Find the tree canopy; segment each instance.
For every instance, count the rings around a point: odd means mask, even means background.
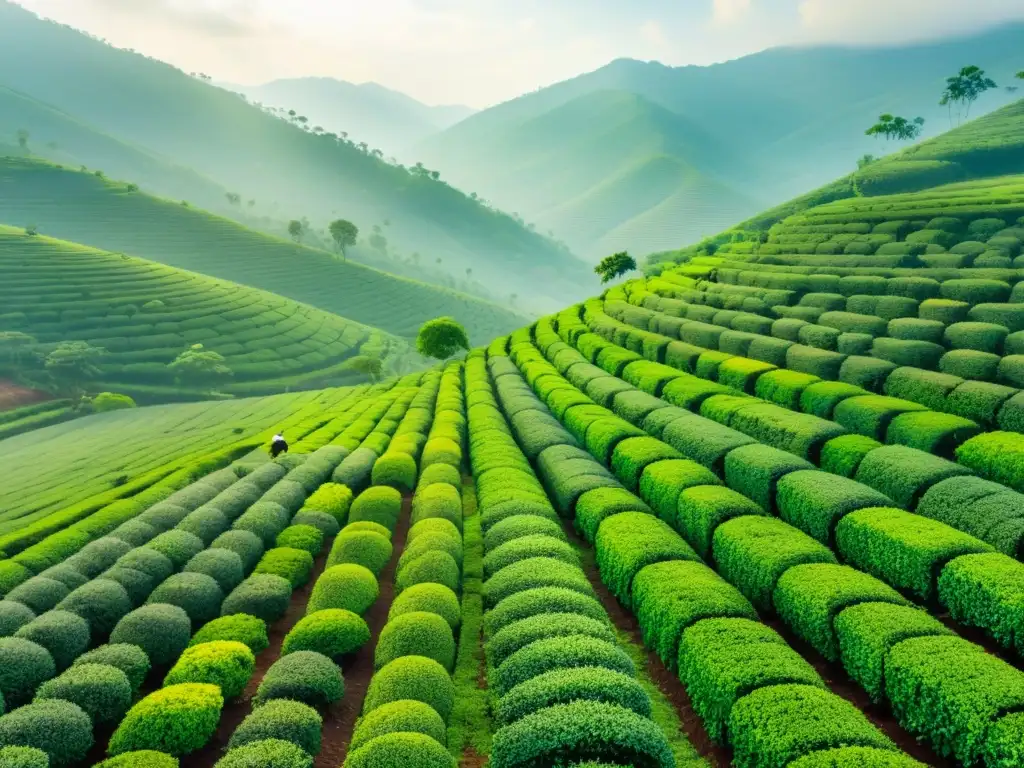
[[[300,243],[305,233],[305,226],[301,220],[291,220],[288,225],[288,232],[290,236],[296,243]]]
[[[181,353],[168,367],[175,377],[179,384],[201,387],[207,387],[211,389],[231,378],[233,373],[225,362],[225,358],[215,351],[205,349],[204,344],[193,344],[189,349]]]
[[[417,350],[422,355],[441,360],[446,360],[461,349],[469,351],[469,341],[465,328],[452,317],[442,316],[424,323],[419,332],[417,339]]]
[[[903,141],[916,139],[920,136],[925,120],[921,116],[911,120],[886,113],[879,116],[879,122],[867,129],[866,135],[878,137],[882,136],[890,140],[894,139]]]
[[[626,252],[620,252],[605,258],[596,266],[594,270],[601,278],[602,285],[607,283],[626,273],[637,269],[637,265],[635,259]]]
[[[341,254],[345,255],[346,249],[356,244],[359,232],[358,227],[352,222],[342,219],[338,219],[330,223],[328,228],[331,236],[336,246]]]
[[[968,117],[972,104],[985,92],[997,87],[996,83],[990,78],[986,77],[985,71],[976,66],[972,65],[962,68],[957,75],[947,78],[947,84],[939,104],[951,108],[955,103],[958,107],[958,123],[961,117]],[[950,111],[950,121],[952,124],[952,116]]]
[[[97,377],[101,373],[97,363],[106,350],[102,348],[93,346],[83,341],[69,341],[58,344],[45,358],[44,367],[59,388],[71,394],[81,394],[87,382]]]

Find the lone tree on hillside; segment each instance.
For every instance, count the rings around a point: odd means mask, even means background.
[[[358,227],[351,222],[343,219],[338,219],[330,223],[328,228],[331,236],[338,250],[344,258],[346,254],[346,249],[356,244],[359,232]]]
[[[305,233],[305,227],[302,221],[298,220],[291,220],[288,225],[288,232],[290,236],[296,244],[300,244]]]
[[[179,355],[168,367],[179,385],[193,386],[212,390],[232,377],[233,373],[227,365],[224,357],[215,351],[205,349],[203,344],[197,343]]]
[[[884,114],[879,117],[879,122],[865,131],[866,135],[877,137],[882,135],[888,140],[896,140],[903,141],[914,140],[920,136],[925,121],[923,117],[918,117],[911,121],[905,118],[888,114]]]
[[[0,360],[16,367],[21,367],[31,360],[34,348],[38,339],[26,333],[15,331],[0,332]]]
[[[857,160],[857,165],[858,169],[863,169],[877,161],[877,159],[874,155],[870,154],[866,154]]]
[[[99,375],[98,359],[105,353],[105,349],[93,346],[83,341],[69,341],[58,344],[44,359],[44,367],[60,390],[68,394],[79,396],[84,393],[85,384]]]
[[[23,150],[28,150],[28,142],[31,135],[29,131],[25,129],[18,129],[16,133],[16,137],[19,147]]]
[[[241,201],[241,196],[237,193],[228,192],[225,196],[230,205],[235,206],[239,205]]]
[[[992,79],[985,76],[985,71],[976,66],[971,65],[962,68],[957,75],[947,79],[947,84],[940,101],[940,105],[947,106],[950,114],[950,123],[952,127],[952,105],[956,104],[958,108],[958,117],[957,124],[959,125],[962,118],[968,117],[972,105],[983,93],[998,86]]]
[[[1015,78],[1018,79],[1024,80],[1024,70],[1023,70],[1016,73]]]
[[[367,376],[374,384],[380,380],[383,369],[383,362],[378,358],[367,355],[358,355],[350,360],[346,366],[349,369]]]
[[[621,252],[605,258],[596,266],[594,270],[601,278],[602,285],[607,283],[629,272],[637,269],[637,264],[634,258],[629,255],[628,252]]]
[[[465,328],[453,318],[448,316],[442,316],[426,322],[420,329],[417,339],[417,350],[421,355],[445,361],[461,349],[469,351],[469,341]]]

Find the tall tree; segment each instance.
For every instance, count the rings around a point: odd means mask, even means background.
[[[97,363],[106,350],[89,344],[83,341],[69,341],[58,344],[46,357],[44,361],[45,368],[61,391],[76,396],[82,395],[87,382],[97,377],[101,373]]]
[[[635,259],[626,252],[621,252],[605,258],[596,266],[594,270],[601,278],[602,285],[607,283],[629,272],[637,269],[637,265]]]
[[[895,139],[903,141],[915,139],[919,137],[925,122],[924,118],[918,117],[911,121],[905,118],[888,114],[884,114],[879,117],[879,122],[867,129],[865,133],[870,136],[883,136],[889,140]]]
[[[442,316],[426,322],[420,329],[417,339],[417,350],[421,355],[441,360],[446,360],[461,349],[469,350],[469,341],[465,328],[453,318],[448,316]]]
[[[25,129],[18,129],[16,133],[16,137],[19,147],[23,150],[28,150],[28,142],[31,135],[29,131]]]
[[[356,245],[359,232],[358,227],[351,222],[343,219],[338,219],[330,223],[328,228],[331,236],[339,252],[344,256],[346,255],[346,248]]]
[[[946,79],[947,84],[940,101],[940,105],[948,106],[950,114],[950,122],[952,126],[952,105],[957,105],[958,126],[963,118],[968,118],[972,104],[985,92],[997,87],[996,83],[990,78],[986,77],[985,72],[977,66],[971,65],[962,68],[957,75]]]
[[[300,244],[305,233],[305,227],[302,221],[298,220],[291,220],[288,225],[288,232],[290,236],[296,244]]]
[[[216,386],[225,382],[233,376],[233,372],[226,364],[225,358],[215,351],[206,349],[202,343],[192,345],[188,350],[181,353],[168,367],[178,384],[211,390]]]
[[[366,376],[374,383],[380,380],[383,369],[383,363],[379,358],[367,355],[359,355],[349,360],[346,366],[350,369]]]

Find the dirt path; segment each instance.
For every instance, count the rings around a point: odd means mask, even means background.
[[[44,392],[23,387],[7,379],[0,379],[0,411],[10,410],[21,407],[53,399],[52,395]]]

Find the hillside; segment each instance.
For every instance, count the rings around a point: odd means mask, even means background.
[[[336,255],[243,228],[234,221],[148,195],[119,182],[33,160],[0,157],[0,223],[19,226],[36,225],[42,233],[107,250],[125,253],[268,291],[403,337],[413,338],[423,322],[439,315],[452,315],[466,325],[479,343],[522,323],[523,317],[510,310],[461,293],[399,277],[341,259]]]
[[[115,49],[69,28],[42,20],[5,0],[0,3],[0,67],[5,85],[65,112],[107,134],[193,169],[246,200],[255,200],[257,209],[285,220],[306,217],[319,229],[338,216],[354,221],[364,232],[390,221],[389,242],[404,253],[419,253],[426,262],[440,258],[457,273],[472,268],[475,278],[524,295],[532,285],[551,301],[565,301],[587,278],[587,270],[570,253],[500,211],[489,209],[427,173],[388,164],[384,159],[330,133],[316,134],[258,108],[236,95],[192,77],[168,65],[131,52]]]
[[[31,335],[39,353],[46,355],[62,342],[83,341],[105,350],[97,360],[98,373],[86,379],[90,391],[118,391],[149,402],[173,399],[196,399],[208,395],[201,382],[179,381],[168,365],[195,343],[222,355],[233,376],[218,387],[227,393],[254,394],[276,392],[317,383],[360,380],[364,376],[348,369],[345,363],[363,349],[381,358],[391,346],[400,351],[400,341],[339,316],[269,293],[156,263],[0,226],[0,269],[4,277],[0,290],[0,329]],[[5,367],[29,381],[46,381],[49,373],[29,356],[5,360]]]
[[[885,147],[863,133],[884,112],[926,117],[925,136],[932,136],[949,128],[947,109],[937,104],[946,77],[969,62],[983,67],[1002,86],[1020,69],[1019,52],[1024,42],[1024,25],[1009,25],[961,39],[883,48],[779,48],[708,67],[678,67],[624,60],[478,113],[422,144],[418,155],[430,166],[509,210],[520,211],[591,257],[605,255],[609,244],[630,244],[639,252],[677,247],[680,230],[686,240],[696,240],[719,229],[723,220],[737,221],[851,171],[860,155],[885,153]],[[627,238],[600,239],[623,225],[585,200],[587,180],[595,186],[615,181],[625,168],[664,152],[684,160],[710,181],[700,200],[714,200],[722,216],[684,202],[666,205],[661,197],[650,201],[651,214],[637,221]],[[530,195],[531,190],[564,183],[565,201],[584,196],[580,207],[553,222],[554,211]],[[595,115],[603,119],[575,123],[563,117],[612,94],[618,94],[617,109]],[[1003,105],[1012,97],[1001,89],[984,95],[972,111],[973,116]],[[558,154],[568,145],[594,148],[589,154]],[[611,127],[622,131],[622,141],[603,143]],[[596,233],[579,222],[604,221]],[[557,158],[549,174],[545,159]],[[652,119],[652,110],[660,110],[662,119]]]
[[[336,133],[346,133],[357,142],[365,142],[389,155],[404,157],[404,152],[419,142],[473,114],[474,110],[463,106],[430,106],[404,94],[373,83],[356,84],[325,77],[310,77],[278,80],[256,86],[223,85],[226,89],[244,94],[252,101],[286,110],[293,109],[324,129]]]

